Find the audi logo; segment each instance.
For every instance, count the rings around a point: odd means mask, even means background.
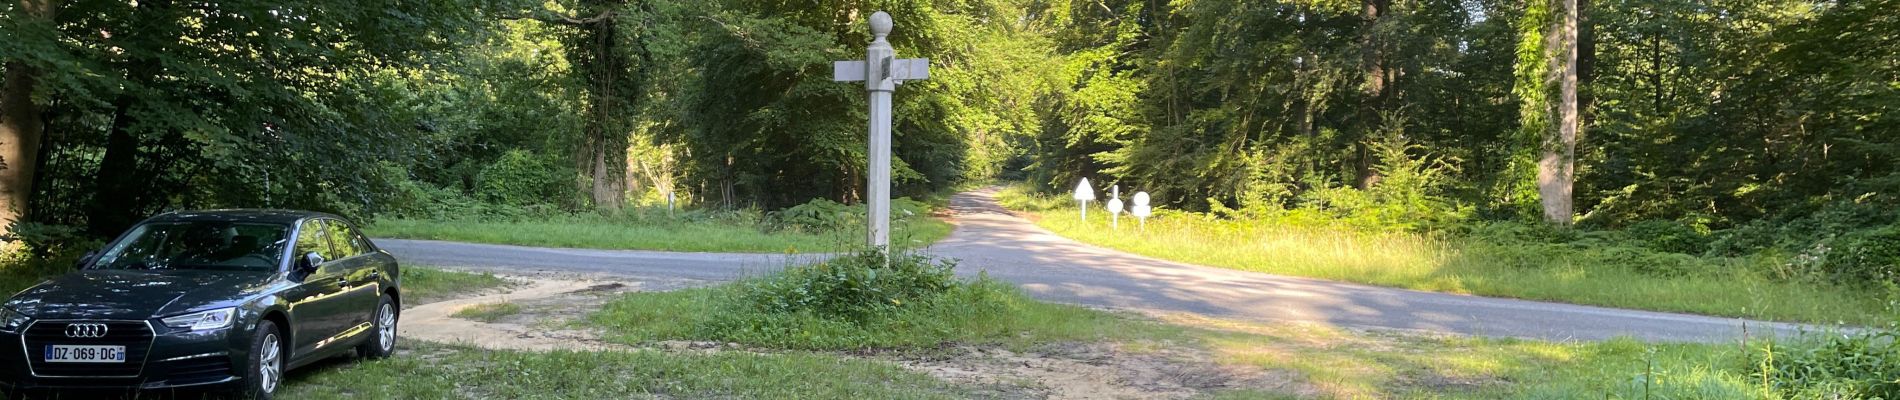
[[[70,338],[101,338],[107,335],[108,329],[107,324],[91,323],[75,323],[66,325],[65,335]]]

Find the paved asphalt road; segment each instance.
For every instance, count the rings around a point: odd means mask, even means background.
[[[979,271],[1015,283],[1039,299],[1080,304],[1196,313],[1217,317],[1269,321],[1297,321],[1358,328],[1378,328],[1553,340],[1600,340],[1624,336],[1650,341],[1722,342],[1741,338],[1744,320],[1424,292],[1229,270],[1170,262],[1095,247],[1056,236],[996,206],[993,189],[960,194],[950,199],[958,229],[929,251],[961,260],[960,273],[972,275]],[[557,249],[412,240],[382,239],[376,243],[408,263],[497,270],[530,269],[612,274],[625,276],[718,281],[769,271],[823,256]],[[1795,332],[1800,326],[1747,320],[1748,331],[1758,336],[1770,330],[1783,334]]]

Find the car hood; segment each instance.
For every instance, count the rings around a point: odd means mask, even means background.
[[[152,271],[86,270],[67,274],[47,281],[21,292],[5,303],[6,307],[37,319],[115,319],[138,320],[197,310],[237,305],[258,292],[269,282],[272,274],[265,272],[243,272],[186,270]]]

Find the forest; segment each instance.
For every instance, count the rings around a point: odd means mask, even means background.
[[[1161,208],[1234,219],[1316,216],[1351,228],[1457,233],[1490,221],[1636,232],[1667,250],[1695,255],[1774,254],[1821,258],[1820,272],[1848,283],[1900,282],[1900,114],[1900,2],[1809,0],[1362,0],[919,0],[857,1],[495,0],[226,2],[22,0],[0,3],[0,52],[6,80],[0,99],[0,185],[10,237],[27,241],[110,236],[155,211],[192,208],[265,207],[324,210],[363,219],[614,213],[663,203],[670,194],[694,209],[778,210],[815,200],[859,203],[865,160],[863,89],[830,80],[830,61],[862,58],[870,11],[890,11],[899,27],[891,39],[900,56],[932,59],[932,79],[905,84],[896,97],[896,194],[913,198],[1002,179],[1049,189],[1072,187],[1079,178],[1151,192]]]

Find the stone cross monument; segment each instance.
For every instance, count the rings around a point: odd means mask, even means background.
[[[928,59],[896,59],[894,50],[886,38],[892,31],[894,23],[888,13],[880,11],[872,15],[869,22],[874,39],[868,47],[865,60],[834,61],[834,82],[865,82],[869,93],[869,159],[867,175],[868,245],[882,252],[889,248],[890,207],[892,96],[896,86],[903,81],[928,79]]]

